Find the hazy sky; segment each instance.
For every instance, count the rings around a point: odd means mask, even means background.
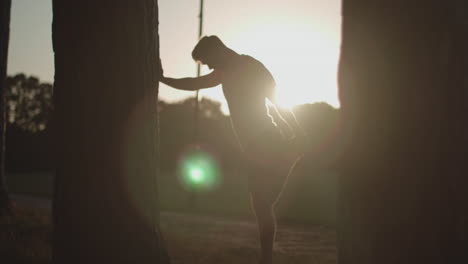
[[[278,85],[278,95],[286,105],[319,101],[325,101],[338,107],[336,80],[336,73],[340,39],[340,0],[205,0],[205,9],[204,34],[209,35],[217,35],[230,47],[240,53],[251,55],[264,63],[274,75]],[[13,74],[20,72],[37,76],[42,80],[52,82],[54,71],[51,38],[51,27],[52,15],[51,0],[12,0],[12,7],[8,73]],[[159,0],[161,56],[166,76],[174,77],[196,76],[196,68],[190,54],[197,41],[199,0]],[[161,85],[160,94],[162,99],[172,101],[193,95],[193,93],[180,91]],[[218,88],[203,91],[202,95],[222,100],[222,91]],[[208,69],[204,68],[202,73],[207,73]]]

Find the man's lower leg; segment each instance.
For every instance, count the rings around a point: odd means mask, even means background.
[[[258,204],[255,208],[255,213],[257,217],[257,221],[259,233],[259,237],[261,250],[261,255],[260,264],[268,264],[272,263],[273,247],[275,238],[276,228],[276,221],[273,209],[270,205],[266,205],[260,206],[263,208],[258,208]]]

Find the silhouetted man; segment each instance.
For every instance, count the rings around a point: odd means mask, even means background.
[[[274,206],[278,199],[291,169],[298,159],[299,153],[294,146],[303,138],[303,133],[292,112],[284,110],[278,107],[275,97],[275,81],[272,75],[262,63],[247,55],[241,55],[229,48],[216,36],[208,36],[201,39],[192,52],[192,56],[195,61],[207,65],[213,71],[207,75],[195,78],[186,78],[178,79],[161,77],[161,82],[174,88],[191,91],[213,87],[221,84],[230,112],[232,126],[245,157],[248,169],[249,187],[253,209],[255,213],[259,230],[261,250],[261,264],[268,264],[272,262],[273,245],[276,231],[276,222],[274,212]],[[271,102],[278,118],[274,119],[269,115],[266,103],[267,99]],[[294,122],[287,123],[281,116]]]

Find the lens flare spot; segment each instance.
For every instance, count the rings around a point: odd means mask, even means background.
[[[220,181],[220,175],[218,165],[212,154],[197,147],[195,148],[191,148],[184,153],[179,161],[179,166],[178,173],[181,184],[187,189],[194,191],[204,191],[213,189],[219,185]]]
[[[190,170],[190,172],[191,180],[195,183],[199,183],[203,181],[203,173],[201,169],[197,168]]]

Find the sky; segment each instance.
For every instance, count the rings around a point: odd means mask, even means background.
[[[338,107],[336,75],[340,43],[340,0],[205,0],[204,15],[204,35],[218,35],[226,45],[239,53],[250,55],[261,61],[273,74],[277,83],[277,95],[281,103],[285,106],[323,101]],[[13,0],[11,17],[8,74],[12,75],[21,72],[39,77],[42,81],[53,82],[54,69],[51,36],[52,13],[51,0]],[[191,52],[198,40],[198,26],[199,0],[159,0],[160,51],[165,75],[171,77],[196,77],[196,65],[191,57]],[[160,84],[160,98],[170,102],[179,101],[190,96],[194,96],[194,92],[179,91]],[[201,91],[201,95],[223,102],[223,111],[227,111],[220,87]],[[203,65],[202,75],[210,71]]]

